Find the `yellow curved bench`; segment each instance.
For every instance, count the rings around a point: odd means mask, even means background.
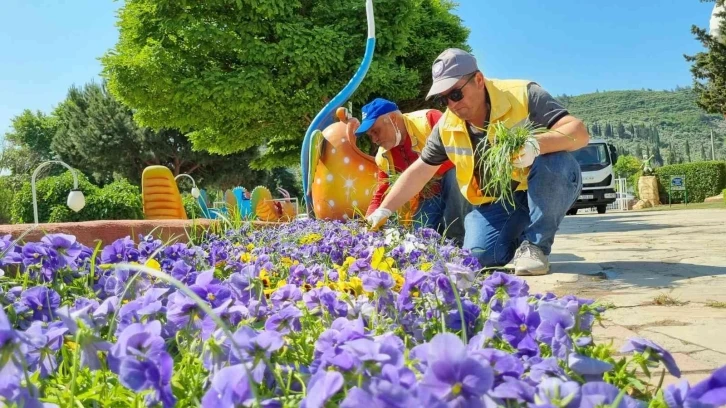
[[[170,169],[164,166],[150,166],[145,168],[142,174],[142,190],[143,210],[146,219],[154,220],[157,219],[187,219],[187,217],[178,188]]]

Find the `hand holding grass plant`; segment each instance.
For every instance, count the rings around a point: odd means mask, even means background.
[[[535,136],[547,132],[547,128],[537,127],[532,123],[527,121],[522,124],[509,128],[502,122],[497,122],[491,125],[490,130],[493,134],[493,139],[491,145],[488,138],[484,138],[475,148],[475,157],[478,157],[477,163],[478,169],[479,185],[483,194],[489,197],[496,197],[498,202],[505,202],[513,206],[515,205],[513,192],[516,188],[516,181],[513,181],[513,175],[517,172],[523,171],[521,155],[528,153],[535,157],[539,155],[539,145]]]

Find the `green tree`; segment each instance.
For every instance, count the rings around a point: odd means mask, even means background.
[[[613,169],[618,177],[623,177],[628,178],[635,174],[639,171],[641,166],[641,162],[639,158],[633,156],[627,155],[622,155],[618,157],[618,160]]]
[[[726,116],[726,35],[719,39],[712,36],[706,30],[694,25],[691,30],[695,36],[702,44],[706,50],[691,56],[685,55],[686,60],[692,63],[691,72],[694,79],[694,90],[698,96],[697,103],[701,108],[710,113],[720,114]],[[726,34],[726,13],[721,13],[720,31]],[[724,4],[724,0],[717,0],[717,4]]]
[[[121,176],[138,185],[144,168],[151,165],[161,165],[169,167],[174,175],[185,173],[192,175],[201,186],[205,184],[219,185],[224,188],[236,186],[243,182],[247,185],[264,180],[265,173],[249,169],[249,164],[256,156],[256,149],[225,156],[193,151],[191,144],[184,134],[174,129],[163,129],[156,131],[140,127],[135,123],[132,111],[113,98],[103,85],[91,83],[81,88],[71,87],[67,99],[54,111],[58,119],[58,128],[52,143],[52,149],[63,160],[93,178],[98,184],[105,184]]]
[[[705,146],[702,142],[701,147],[701,159],[704,160],[704,161],[709,159],[706,154]]]
[[[688,162],[692,162],[691,157],[690,146],[688,140],[686,140],[685,143],[685,157]]]
[[[322,107],[342,89],[357,69],[364,52],[367,34],[364,2],[353,0],[298,1],[268,0],[210,0],[195,2],[182,2],[175,0],[127,0],[119,12],[120,41],[101,59],[111,92],[124,103],[133,108],[138,123],[157,129],[171,127],[187,132],[195,147],[216,153],[227,154],[264,145],[264,158],[255,162],[254,167],[277,167],[298,162],[301,141],[309,124]],[[375,58],[366,78],[352,99],[354,106],[360,106],[376,95],[397,101],[404,110],[419,105],[430,82],[431,62],[446,47],[468,48],[466,42],[469,31],[451,11],[455,4],[447,0],[399,0],[375,3],[377,38]]]
[[[617,133],[618,137],[622,139],[626,139],[627,138],[626,133],[626,129],[622,122],[619,122],[617,126]]]
[[[57,127],[57,122],[54,117],[46,115],[39,111],[35,113],[26,110],[11,120],[11,130],[5,134],[5,145],[0,156],[0,169],[6,169],[13,175],[28,175],[42,161],[52,159],[53,155],[50,146]]]
[[[635,154],[636,157],[638,158],[642,158],[643,154],[643,151],[640,143],[638,143],[636,147]]]
[[[660,151],[660,147],[656,144],[653,148],[652,152],[653,156],[653,162],[659,166],[662,166],[664,163],[664,161]]]
[[[609,124],[611,123],[606,123],[604,135],[608,138],[612,138],[613,136],[613,130],[611,125]]]
[[[677,164],[677,158],[675,150],[672,146],[669,146],[668,148],[667,163],[668,165]]]
[[[592,124],[589,128],[591,137],[592,136],[598,136],[597,131],[597,124]]]

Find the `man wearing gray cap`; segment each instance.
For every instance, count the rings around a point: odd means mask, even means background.
[[[472,55],[460,49],[446,49],[434,62],[432,68],[433,85],[426,99],[435,98],[447,110],[434,128],[419,158],[404,172],[376,211],[366,218],[373,228],[379,228],[391,214],[421,189],[443,163],[449,160],[454,163],[459,190],[473,206],[465,219],[464,248],[470,249],[483,267],[503,266],[511,262],[517,275],[543,275],[549,271],[549,256],[556,232],[567,211],[577,198],[582,186],[579,164],[570,153],[589,143],[588,129],[538,84],[524,80],[501,80],[485,78]],[[479,187],[481,178],[476,168],[482,151],[476,148],[492,142],[489,126],[501,121],[509,128],[528,121],[550,131],[533,136],[512,163],[519,170],[513,182],[515,206],[484,195]]]

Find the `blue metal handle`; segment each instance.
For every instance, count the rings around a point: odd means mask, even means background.
[[[306,132],[301,149],[301,164],[303,192],[307,211],[310,216],[314,216],[311,189],[308,183],[308,175],[311,165],[309,158],[310,146],[313,132],[317,130],[321,130],[333,123],[335,111],[347,101],[357,89],[367,73],[372,61],[375,47],[375,22],[373,12],[373,4],[372,0],[366,0],[366,7],[368,26],[368,38],[365,53],[361,64],[355,74],[349,82],[314,118]]]

